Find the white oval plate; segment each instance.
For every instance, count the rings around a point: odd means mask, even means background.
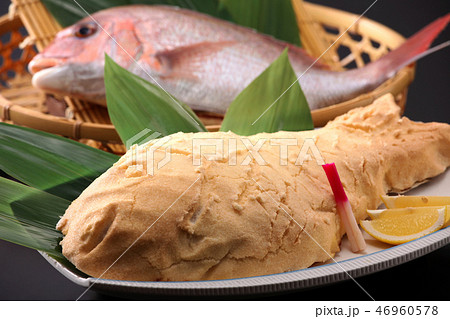
[[[205,281],[175,282],[149,282],[112,280],[89,277],[85,277],[67,268],[44,253],[41,253],[48,262],[66,277],[80,286],[88,287],[94,284],[93,290],[124,294],[166,295],[179,296],[203,296],[239,295],[283,292],[319,286],[336,282],[369,274],[398,265],[422,256],[448,244],[450,240],[450,226],[434,233],[408,243],[396,246],[380,243],[365,233],[364,235],[367,240],[367,248],[364,254],[356,254],[351,252],[346,238],[342,242],[340,251],[333,260],[323,264],[318,264],[309,268],[285,273],[236,279]],[[448,196],[450,188],[450,170],[447,170],[444,174],[408,192],[408,195],[437,195]]]

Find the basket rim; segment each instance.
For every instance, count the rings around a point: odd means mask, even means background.
[[[102,142],[121,143],[120,137],[112,124],[102,124],[78,121],[43,113],[38,111],[29,109],[25,107],[12,103],[0,94],[0,120],[5,121],[10,121],[17,125],[24,126],[75,139],[94,139]]]
[[[55,116],[26,108],[11,101],[5,98],[0,91],[0,120],[8,120],[18,125],[25,126],[55,134],[61,135],[75,139],[93,139],[101,142],[116,143],[121,143],[120,137],[115,129],[113,124],[103,124],[79,121]],[[310,111],[315,125],[317,127],[323,126],[332,118],[345,113],[354,108],[364,106],[370,104],[377,98],[391,91],[394,96],[407,90],[409,84],[413,81],[415,72],[415,64],[401,69],[396,75],[373,90],[346,101],[319,109]],[[406,40],[399,33],[382,24],[365,17],[362,17],[354,27],[378,28],[402,41]],[[305,7],[318,11],[327,11],[340,16],[350,19],[357,16],[353,13],[321,5],[304,2]],[[217,131],[220,125],[207,125],[206,128],[210,131]],[[4,15],[0,20],[6,19]],[[12,19],[11,21],[16,20],[17,16]]]
[[[372,19],[362,16],[358,22],[354,24],[352,28],[349,29],[350,33],[356,31],[360,28],[370,29],[383,32],[389,33],[390,36],[394,36],[398,41],[404,41],[407,39],[396,31],[385,25]],[[305,1],[303,3],[305,8],[309,10],[320,11],[326,10],[331,14],[343,17],[345,16],[349,21],[355,21],[361,15],[350,12],[331,7],[330,7]]]

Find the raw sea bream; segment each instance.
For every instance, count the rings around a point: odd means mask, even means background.
[[[103,76],[105,52],[123,67],[152,82],[157,82],[171,94],[194,109],[225,114],[228,106],[241,91],[276,59],[287,46],[290,60],[297,75],[302,75],[315,61],[300,48],[254,31],[207,15],[175,7],[134,5],[108,9],[92,14],[94,21],[88,17],[58,33],[52,44],[34,58],[29,65],[29,70],[34,73],[33,85],[46,91],[73,96],[105,104],[105,92]],[[400,69],[413,62],[427,49],[438,34],[449,23],[450,13],[420,31],[401,46],[377,61],[369,64],[365,67],[344,72],[333,72],[316,62],[299,81],[312,110],[345,101],[372,90],[394,75]]]

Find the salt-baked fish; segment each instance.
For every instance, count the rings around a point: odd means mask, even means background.
[[[327,162],[335,162],[357,221],[366,218],[366,209],[376,209],[381,202],[380,197],[390,191],[406,190],[419,182],[442,173],[450,164],[450,124],[413,122],[400,116],[400,109],[391,95],[386,95],[367,107],[356,109],[329,122],[324,128],[312,131],[267,133],[247,137],[254,147],[252,155],[242,141],[247,138],[230,133],[179,133],[172,135],[165,148],[153,149],[155,163],[160,163],[170,150],[171,160],[151,174],[145,174],[133,160],[137,155],[147,151],[158,142],[152,142],[129,151],[111,168],[91,184],[69,207],[57,226],[65,236],[61,243],[64,255],[77,267],[89,275],[105,278],[125,280],[208,280],[272,274],[303,268],[329,259],[337,252],[344,230],[337,214],[335,201],[323,169],[314,159],[321,158]],[[195,165],[193,141],[215,141],[211,139],[223,140],[224,149],[214,158],[202,158],[199,166]],[[297,163],[306,141],[314,141],[320,153],[309,152],[312,159]],[[257,152],[267,165],[261,164]],[[283,156],[282,148],[290,151]]]
[[[34,74],[33,83],[37,88],[56,93],[70,95],[101,103],[105,102],[105,92],[103,79],[104,57],[105,52],[123,67],[152,82],[156,81],[167,91],[196,110],[224,113],[229,105],[240,92],[278,57],[285,48],[289,47],[289,58],[298,77],[311,66],[314,60],[300,48],[234,24],[196,12],[172,7],[140,5],[111,8],[95,13],[93,17],[100,27],[89,17],[58,33],[53,43],[31,61],[28,69]],[[400,69],[415,60],[429,45],[450,20],[450,14],[433,23],[412,37],[404,44],[378,61],[360,69],[343,72],[332,72],[317,63],[299,80],[312,110],[344,101],[374,89],[396,73]]]

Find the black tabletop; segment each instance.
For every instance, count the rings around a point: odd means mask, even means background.
[[[0,300],[75,300],[84,292],[84,288],[77,286],[61,275],[35,251],[0,240]],[[448,269],[450,265],[450,244],[429,254],[399,266],[363,277],[357,278],[358,283],[377,300],[448,300],[448,294],[443,294],[442,289],[450,284]],[[405,115],[414,120],[450,122],[450,49],[448,48],[424,59],[418,63],[415,80],[410,87]],[[395,30],[408,37],[433,20],[449,12],[450,1],[436,0],[426,2],[419,0],[400,0],[394,1],[378,0],[368,12],[366,16]],[[249,299],[288,300],[369,300],[369,298],[351,279],[340,283],[307,290],[272,296],[250,296]],[[362,13],[374,0],[355,1],[349,0],[334,1],[314,0],[313,2],[331,6],[358,14]],[[81,300],[105,300],[118,299],[116,297],[99,294],[94,291],[88,291]],[[450,27],[439,36],[435,43],[441,43],[450,39]],[[0,15],[7,12],[8,1],[0,1]],[[155,296],[148,299],[168,299],[163,296]]]

